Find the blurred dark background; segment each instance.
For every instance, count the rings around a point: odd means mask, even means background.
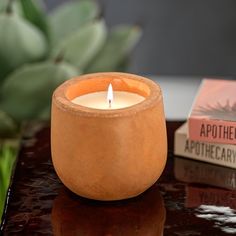
[[[130,68],[130,72],[142,74],[165,75],[193,75],[216,76],[236,76],[236,0],[207,0],[203,1],[189,0],[177,0],[179,1],[170,0],[96,0],[101,4],[108,26],[116,25],[122,23],[136,23],[142,25],[144,34],[140,42],[133,53]],[[49,11],[66,0],[50,0],[45,2]]]

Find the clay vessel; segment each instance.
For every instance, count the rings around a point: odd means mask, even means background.
[[[129,198],[136,196],[143,192],[155,183],[160,176],[166,164],[167,152],[167,145],[166,128],[161,89],[157,84],[150,80],[140,76],[123,73],[95,73],[93,74],[83,75],[68,81],[59,86],[54,92],[52,100],[51,135],[52,160],[56,171],[60,179],[70,190],[79,195],[87,198],[99,200],[117,200]],[[85,94],[100,91],[106,91],[111,82],[114,90],[125,91],[136,93],[145,97],[145,100],[135,105],[125,108],[113,110],[103,110],[85,107],[70,102],[76,97]]]

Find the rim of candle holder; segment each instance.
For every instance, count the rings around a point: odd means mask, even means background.
[[[160,86],[156,83],[151,80],[141,76],[133,74],[128,73],[116,72],[101,72],[95,73],[87,74],[75,77],[67,81],[62,84],[54,91],[53,96],[53,100],[55,105],[59,108],[67,112],[73,113],[79,116],[85,116],[92,117],[96,116],[103,117],[114,117],[127,116],[134,115],[139,112],[153,107],[162,101],[162,92]],[[116,109],[102,109],[92,108],[73,103],[72,100],[74,99],[69,99],[67,95],[67,91],[74,86],[79,86],[78,84],[83,81],[94,80],[98,80],[101,79],[107,79],[111,81],[117,80],[124,81],[122,80],[130,81],[132,80],[138,82],[149,88],[149,94],[146,96],[142,95],[146,98],[144,100],[134,105],[128,107]],[[135,93],[141,95],[140,93],[133,91],[131,87],[129,90],[117,90],[120,91],[126,91]],[[94,92],[91,87],[91,91],[80,95],[82,95]],[[97,91],[107,91],[105,89]],[[138,90],[138,88],[135,89]]]

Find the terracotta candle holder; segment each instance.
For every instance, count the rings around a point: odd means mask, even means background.
[[[70,190],[79,195],[87,198],[99,200],[117,200],[129,198],[136,196],[143,192],[156,182],[163,170],[166,162],[167,154],[167,147],[166,128],[161,89],[157,84],[150,80],[140,76],[123,73],[97,73],[80,76],[72,79],[59,86],[54,92],[52,102],[51,134],[52,159],[56,171],[60,179]],[[144,101],[132,106],[115,110],[107,109],[103,110],[99,109],[90,108],[72,103],[71,101],[76,97],[95,92],[107,90],[110,83],[115,91],[124,91],[138,94],[144,97]]]

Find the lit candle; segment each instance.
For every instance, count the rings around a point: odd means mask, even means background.
[[[151,186],[160,176],[165,166],[167,155],[167,144],[165,120],[161,89],[157,84],[150,80],[141,76],[123,73],[110,72],[106,73],[97,73],[79,76],[65,82],[54,91],[52,99],[51,134],[52,162],[59,177],[68,188],[77,194],[91,199],[102,200],[119,200],[137,196]],[[115,91],[112,93],[112,86]]]
[[[133,105],[137,104],[141,102],[145,99],[144,97],[135,93],[128,92],[124,91],[113,91],[112,84],[110,84],[108,88],[108,91],[103,91],[85,94],[77,97],[72,100],[73,103],[87,107],[91,108],[102,109],[117,109],[129,107]]]

